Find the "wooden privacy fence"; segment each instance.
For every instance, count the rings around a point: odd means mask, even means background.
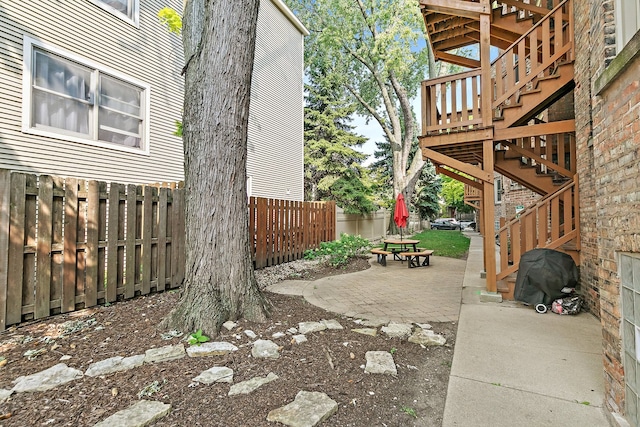
[[[9,325],[110,302],[179,286],[184,279],[184,190],[179,188],[127,185],[102,182],[0,171],[0,331]]]
[[[133,185],[18,173],[0,170],[0,331],[12,324],[102,304],[181,286],[185,273],[185,249],[184,190],[179,184]],[[317,247],[320,242],[335,239],[335,203],[295,202],[251,197],[249,203],[250,227],[252,231],[254,266],[260,268],[302,258],[305,250]]]
[[[303,202],[252,197],[249,201],[249,229],[255,243],[253,249],[254,264],[257,269],[303,258],[305,250],[312,248],[317,248],[322,241],[333,241],[336,237],[336,209],[335,202]]]

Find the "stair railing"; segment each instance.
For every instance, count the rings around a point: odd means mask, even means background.
[[[576,145],[575,134],[571,132],[562,132],[553,134],[532,136],[523,138],[518,138],[502,142],[507,149],[516,153],[514,157],[520,157],[523,164],[537,168],[538,173],[557,173],[559,177],[572,178],[576,172]]]
[[[565,0],[559,4],[526,33],[517,40],[494,61],[492,65],[494,69],[492,83],[495,91],[492,106],[494,111],[504,104],[514,103],[520,91],[526,86],[535,87],[535,80],[540,76],[547,76],[553,73],[559,61],[572,61],[574,57],[574,48],[573,9],[572,0]]]
[[[501,280],[518,270],[520,259],[522,254],[534,248],[545,248],[556,249],[571,241],[575,241],[576,246],[579,250],[579,203],[578,176],[575,175],[574,180],[561,187],[555,192],[548,195],[519,213],[498,230],[496,239],[500,246],[500,267],[496,277]]]

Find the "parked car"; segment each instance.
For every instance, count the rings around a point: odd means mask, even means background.
[[[469,229],[475,230],[476,224],[476,223],[472,221],[464,220],[465,221],[460,221],[460,226],[462,230]]]
[[[460,229],[460,225],[461,224],[452,222],[451,219],[437,219],[431,222],[431,229],[446,230],[458,230]]]
[[[460,226],[460,222],[454,218],[438,218],[438,220],[441,220],[448,221],[458,226]]]

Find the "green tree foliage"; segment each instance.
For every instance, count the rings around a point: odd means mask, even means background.
[[[422,219],[432,218],[438,215],[440,209],[439,202],[439,195],[441,186],[439,177],[435,173],[435,168],[431,162],[427,161],[421,174],[412,197],[411,202],[418,211]],[[370,165],[372,174],[378,185],[378,196],[381,200],[380,204],[388,208],[392,208],[395,202],[392,190],[392,174],[393,170],[391,145],[388,141],[376,143],[377,149],[374,153],[376,161]],[[418,141],[414,140],[415,154],[420,155],[420,153],[417,149],[418,145]]]
[[[161,24],[166,25],[169,31],[175,34],[180,35],[182,30],[182,18],[179,13],[175,10],[169,7],[164,7],[159,11],[157,15],[160,20]]]
[[[442,184],[439,176],[435,172],[435,168],[429,161],[423,171],[417,184],[413,202],[419,213],[421,219],[433,219],[437,217],[440,212],[439,195],[442,188]]]
[[[423,24],[417,0],[398,0],[389,2],[385,0],[286,0],[287,5],[300,17],[312,34],[305,39],[305,62],[308,74],[312,75],[319,70],[326,73],[325,81],[342,90],[345,97],[357,103],[357,112],[377,122],[391,146],[393,163],[393,196],[401,192],[411,195],[425,160],[420,156],[416,156],[410,161],[416,129],[410,100],[416,93],[427,69],[428,51],[417,46],[424,36]]]
[[[368,183],[367,174],[360,164],[367,156],[355,149],[367,140],[352,132],[353,127],[347,123],[355,108],[338,99],[329,86],[320,86],[311,84],[307,86],[307,106],[305,110],[305,145],[304,149],[305,191],[305,200],[333,200],[348,213],[369,213],[377,208],[371,201],[371,189]]]
[[[455,209],[458,213],[472,212],[472,208],[464,203],[464,184],[461,182],[444,175],[440,175],[442,182],[442,196],[447,207]]]

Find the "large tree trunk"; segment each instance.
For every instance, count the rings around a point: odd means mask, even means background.
[[[258,321],[265,320],[268,310],[268,303],[259,290],[255,279],[250,251],[246,181],[247,136],[250,89],[254,55],[255,37],[259,0],[246,0],[241,2],[190,0],[186,3],[183,25],[183,36],[186,64],[183,134],[185,158],[186,220],[186,271],[180,302],[163,322],[165,326],[185,331],[200,329],[211,335],[217,334],[222,323],[242,317]]]

